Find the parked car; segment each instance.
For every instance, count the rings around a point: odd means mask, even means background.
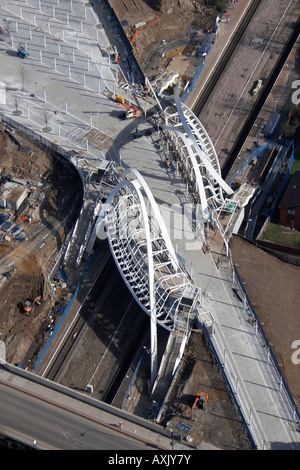
[[[11,222],[7,220],[1,225],[1,229],[6,232],[10,232],[14,228],[14,224]]]
[[[26,237],[24,232],[22,232],[14,238],[16,239],[14,240],[22,242],[26,240]]]
[[[21,231],[22,229],[20,225],[15,226],[12,230],[11,233],[14,236],[18,235]]]
[[[0,227],[8,218],[8,217],[6,213],[4,213],[0,215]]]

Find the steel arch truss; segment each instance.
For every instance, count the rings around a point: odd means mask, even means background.
[[[199,120],[189,108],[184,104],[180,100],[177,86],[174,90],[174,95],[177,112],[171,112],[169,107],[164,111],[165,121],[163,128],[179,156],[183,165],[183,170],[195,203],[200,204],[202,217],[202,230],[204,235],[204,225],[210,222],[213,226],[216,224],[222,236],[227,249],[232,226],[223,227],[219,219],[221,213],[230,213],[231,215],[240,209],[241,198],[235,194],[233,190],[222,178],[219,162],[216,152],[207,132]]]
[[[176,142],[185,158],[187,165],[186,170],[190,171],[190,178],[195,183],[197,192],[202,208],[204,219],[206,222],[213,211],[216,211],[225,204],[224,193],[231,197],[234,191],[222,178],[219,162],[216,152],[207,132],[199,120],[189,108],[183,103],[180,100],[177,87],[175,88],[174,94],[177,112],[171,114],[165,111],[165,122],[164,129],[172,135],[172,140]],[[181,140],[180,145],[178,145],[178,140]]]
[[[146,313],[151,316],[151,312],[155,312],[155,320],[162,326],[171,331],[182,320],[180,316],[183,294],[191,284],[187,274],[180,265],[172,243],[162,218],[158,207],[145,181],[136,169],[130,169],[123,172],[121,181],[112,191],[105,204],[105,221],[107,237],[115,259],[122,276],[135,298]]]
[[[156,339],[157,335],[156,329],[158,324],[170,331],[180,331],[187,335],[196,313],[195,309],[199,295],[199,289],[192,284],[187,274],[179,262],[170,238],[157,205],[149,188],[144,179],[136,169],[127,169],[122,173],[120,181],[115,187],[107,199],[98,219],[96,231],[105,226],[106,234],[114,259],[121,275],[133,296],[143,310],[150,316],[151,332],[152,380],[156,377],[157,367],[156,358],[157,352]]]

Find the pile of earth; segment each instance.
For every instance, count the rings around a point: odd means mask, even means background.
[[[131,42],[136,58],[143,69],[150,57],[159,46],[165,43],[169,44],[182,39],[189,39],[198,32],[205,33],[215,25],[216,17],[222,10],[225,6],[227,2],[223,0],[134,0],[127,1],[111,0],[110,3],[119,19],[128,38]]]

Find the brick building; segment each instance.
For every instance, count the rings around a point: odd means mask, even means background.
[[[280,219],[279,221],[280,225],[287,226],[295,229],[300,231],[300,171],[296,171],[291,177],[285,191],[279,204],[278,203],[278,208],[280,212]]]

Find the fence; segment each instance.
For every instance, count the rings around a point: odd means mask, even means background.
[[[247,304],[251,310],[252,313],[255,318],[258,331],[262,338],[265,344],[271,361],[278,375],[280,383],[282,384],[282,390],[284,390],[289,399],[291,405],[294,410],[294,415],[300,422],[300,415],[293,397],[291,394],[287,384],[281,371],[275,356],[269,343],[268,339],[267,339],[261,324],[254,309],[244,287],[237,270],[234,265],[234,272],[236,276],[239,286],[245,297]]]
[[[72,150],[71,148],[69,152],[64,149],[64,148],[57,144],[44,137],[38,132],[9,117],[0,111],[0,117],[2,121],[11,127],[16,128],[25,134],[32,138],[39,143],[44,147],[60,155],[70,161],[70,153]]]
[[[255,410],[251,409],[251,401],[248,392],[235,363],[231,353],[226,346],[225,338],[220,327],[213,321],[210,326],[203,324],[203,328],[215,357],[234,401],[240,413],[241,417],[253,446],[256,449],[265,449],[267,445],[265,433],[257,418]],[[287,398],[282,406],[288,415],[287,421],[290,418],[294,423],[299,422],[300,416],[295,402],[291,394],[275,357],[254,309],[248,296],[235,266],[233,266],[233,277],[232,282],[235,282],[237,293],[243,303],[243,307],[249,309],[255,320],[255,333],[263,344],[266,352],[266,363],[274,372],[274,377],[278,379],[278,384],[280,392]]]

